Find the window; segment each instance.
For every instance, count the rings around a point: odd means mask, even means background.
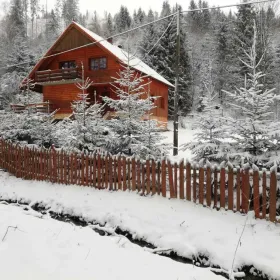
[[[107,68],[107,59],[106,57],[102,57],[100,58],[91,58],[90,61],[90,70],[94,70],[105,69]]]
[[[61,69],[72,68],[76,68],[76,64],[74,60],[72,61],[63,61],[59,63],[59,68]]]

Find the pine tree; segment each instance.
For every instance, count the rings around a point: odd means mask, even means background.
[[[94,15],[92,19],[90,24],[89,25],[89,29],[95,33],[99,35],[103,35],[102,32],[101,28],[100,21],[99,19],[96,11],[94,11]]]
[[[60,32],[59,19],[58,19],[56,14],[53,9],[52,9],[50,13],[49,19],[47,23],[46,30],[46,38],[50,46],[52,44],[54,40],[58,37]]]
[[[73,21],[78,21],[79,17],[79,5],[78,0],[65,0],[63,1],[62,10],[62,15],[64,20],[65,26],[67,26]]]
[[[199,161],[203,158],[220,162],[227,158],[227,152],[229,149],[229,147],[225,140],[228,136],[225,130],[225,122],[222,116],[222,110],[217,100],[219,95],[215,91],[213,85],[209,81],[204,83],[205,89],[205,93],[201,102],[203,109],[203,114],[197,114],[195,117],[195,122],[194,124],[198,131],[195,134],[195,140],[186,144],[182,145],[182,150],[190,149],[195,156],[194,159]]]
[[[56,140],[59,146],[62,146],[67,149],[78,150],[82,150],[86,149],[92,151],[99,147],[105,146],[106,142],[104,138],[104,124],[102,116],[103,112],[103,106],[98,103],[91,105],[88,100],[88,95],[87,90],[91,85],[92,83],[89,78],[84,79],[84,67],[82,64],[82,82],[75,85],[79,88],[80,92],[77,99],[72,103],[73,115],[75,119],[74,121],[66,120],[60,125],[60,131],[56,132]],[[61,143],[62,139],[65,143]]]
[[[241,160],[245,160],[251,164],[258,164],[260,165],[269,162],[275,149],[275,145],[273,143],[273,138],[279,129],[279,123],[274,121],[274,117],[273,106],[275,98],[274,89],[267,90],[259,81],[263,76],[264,74],[258,70],[262,60],[257,61],[257,53],[256,49],[257,41],[257,35],[256,24],[253,27],[253,43],[249,52],[244,48],[244,52],[249,61],[241,61],[246,65],[246,69],[249,69],[245,76],[245,80],[244,87],[242,87],[235,92],[226,92],[233,101],[231,105],[235,110],[236,112],[237,119],[233,120],[231,124],[232,126],[231,137],[234,141],[233,150],[229,153],[229,157],[240,163]]]
[[[119,32],[125,31],[127,29],[131,26],[132,20],[128,10],[126,6],[121,5],[119,13],[116,14],[115,18],[116,30]]]
[[[110,108],[115,111],[117,117],[109,121],[108,125],[111,131],[111,143],[108,148],[110,152],[115,154],[122,153],[129,155],[136,155],[146,159],[147,156],[156,157],[160,157],[163,150],[160,141],[163,137],[158,133],[158,129],[156,121],[150,120],[146,121],[143,119],[145,115],[149,115],[154,106],[151,99],[147,94],[147,84],[144,84],[141,75],[134,70],[130,65],[133,58],[129,53],[125,53],[127,61],[125,65],[122,65],[122,69],[112,85],[117,96],[117,99],[106,97],[102,98]]]
[[[252,45],[253,39],[253,34],[254,22],[256,19],[256,13],[253,5],[249,4],[247,5],[242,5],[238,7],[238,12],[236,17],[235,26],[235,57],[239,58],[248,63],[249,62],[248,58],[244,55],[244,51],[249,52]],[[244,77],[248,71],[247,65],[241,62],[238,58],[235,63],[238,68],[238,75],[239,81],[236,82],[241,82]],[[244,3],[248,2],[247,0],[243,0]]]

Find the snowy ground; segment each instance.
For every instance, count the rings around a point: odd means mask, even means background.
[[[158,279],[174,280],[178,279],[191,280],[221,280],[225,278],[213,274],[210,270],[175,262],[169,259],[147,252],[142,248],[129,242],[125,237],[115,236],[100,236],[88,227],[83,228],[51,219],[47,216],[42,218],[37,217],[19,207],[2,205],[0,207],[0,255],[1,279],[9,280],[24,279],[50,279],[54,280],[89,279],[107,280]]]
[[[122,230],[126,230],[133,234],[134,238],[144,239],[157,247],[172,249],[182,256],[191,258],[200,254],[208,255],[211,265],[218,265],[227,270],[231,269],[234,253],[238,243],[238,248],[234,267],[239,268],[245,265],[253,265],[260,270],[276,279],[280,279],[280,226],[261,220],[256,220],[250,216],[247,224],[240,245],[238,241],[245,224],[246,217],[241,215],[230,212],[211,210],[186,201],[172,200],[156,196],[142,197],[135,193],[128,192],[111,192],[76,186],[63,186],[46,182],[24,181],[0,171],[0,195],[2,199],[21,200],[30,203],[40,203],[56,212],[83,217],[86,221],[95,221],[111,229],[119,226]],[[137,261],[129,266],[128,262],[132,257],[127,255],[127,259],[122,260],[124,270],[137,271],[136,276],[141,275],[141,279],[152,279],[143,276],[145,265]],[[118,256],[112,257],[107,255],[100,249],[100,258],[105,263],[117,262],[123,258]],[[68,258],[72,261],[67,250],[72,248],[69,244],[72,237],[60,245],[68,248],[61,258]],[[179,268],[172,270],[178,278],[162,277],[155,277],[159,279],[194,279],[192,278],[180,278],[177,273],[181,273]],[[156,266],[159,272],[163,271],[163,276],[168,275],[165,265],[160,259],[160,265]],[[12,225],[18,225],[22,230],[26,231],[23,223],[12,223]],[[90,245],[86,245],[81,254],[86,255]],[[11,225],[12,219],[8,217],[5,226]],[[14,235],[18,238],[24,233],[15,231]],[[53,269],[58,266],[59,259],[56,264],[51,264]],[[42,237],[48,245],[48,237]],[[58,255],[60,249],[54,249]],[[43,236],[39,231],[36,236]],[[203,279],[211,279],[207,276]],[[61,265],[66,266],[62,261]],[[125,279],[123,276],[118,279]],[[48,262],[44,265],[49,266]],[[144,263],[148,265],[148,261]]]
[[[189,118],[187,118],[183,120],[183,121],[185,128],[182,128],[180,124],[179,127],[178,137],[179,141],[179,151],[178,156],[174,157],[172,156],[173,152],[173,146],[172,148],[173,142],[173,122],[168,122],[168,131],[162,132],[162,135],[166,137],[163,141],[163,143],[169,144],[171,147],[169,154],[170,158],[174,160],[178,161],[182,159],[186,159],[190,161],[192,158],[192,154],[190,150],[183,151],[180,147],[181,145],[191,141],[194,139],[194,135],[196,131],[193,127],[193,119]]]

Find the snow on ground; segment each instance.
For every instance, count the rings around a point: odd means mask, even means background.
[[[129,242],[125,237],[115,236],[100,236],[88,227],[83,228],[57,221],[47,217],[41,219],[32,215],[18,207],[1,204],[0,209],[0,255],[1,279],[11,280],[22,279],[57,279],[61,280],[84,279],[113,280],[117,279],[126,280],[160,279],[173,280],[179,279],[190,280],[221,280],[225,278],[214,274],[208,269],[198,268],[194,266],[175,262],[170,259],[149,253],[142,248]]]
[[[172,156],[173,154],[173,122],[169,121],[168,124],[168,131],[162,132],[162,136],[167,137],[162,142],[168,144],[172,147],[171,148],[169,152],[169,158],[170,158],[175,161],[179,162],[179,160],[183,159],[191,161],[192,157],[193,156],[191,151],[189,150],[182,151],[180,147],[181,145],[191,141],[194,139],[194,135],[196,131],[193,127],[193,119],[189,118],[184,118],[183,123],[185,128],[182,128],[180,124],[179,127],[178,137],[179,143],[179,151],[178,156],[174,157]]]
[[[105,190],[74,186],[64,186],[45,182],[23,181],[1,171],[0,176],[0,195],[2,199],[22,200],[31,203],[39,202],[50,208],[55,212],[73,215],[82,217],[88,221],[95,221],[101,224],[106,224],[106,227],[112,228],[119,226],[122,230],[126,230],[133,234],[135,238],[143,239],[160,248],[170,248],[182,255],[190,258],[199,254],[204,254],[209,257],[211,264],[218,265],[227,270],[231,269],[232,261],[240,235],[244,226],[246,217],[236,213],[208,209],[190,202],[175,200],[170,200],[157,196],[142,197],[136,193],[128,192],[112,192]],[[235,268],[239,268],[245,265],[253,265],[258,269],[275,278],[280,280],[280,225],[261,220],[256,220],[250,217],[239,245],[235,261]],[[143,267],[137,262],[140,271]],[[103,261],[108,263],[107,259],[103,256]],[[124,262],[126,268],[128,262]],[[162,269],[166,266],[161,264]]]

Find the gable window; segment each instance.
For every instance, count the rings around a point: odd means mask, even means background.
[[[107,68],[107,59],[106,57],[102,57],[100,58],[91,58],[90,61],[90,70],[94,70],[105,69]]]
[[[59,64],[59,68],[62,69],[72,68],[76,68],[76,64],[74,60],[72,61],[61,61]]]

